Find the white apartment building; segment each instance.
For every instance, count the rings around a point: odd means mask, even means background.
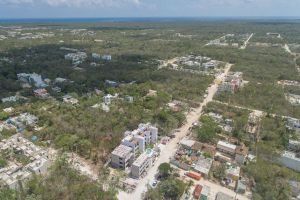
[[[155,144],[157,141],[158,133],[158,129],[150,124],[150,123],[145,124],[141,123],[136,130],[132,131],[126,131],[125,133],[125,137],[121,142],[123,145],[131,147],[133,150],[134,157],[136,157],[136,155],[137,151],[142,152],[144,152],[147,144]]]

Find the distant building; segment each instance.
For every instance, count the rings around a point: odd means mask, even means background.
[[[300,135],[300,121],[299,119],[291,118],[287,118],[286,127],[291,130],[296,131],[297,134]]]
[[[127,96],[129,95],[125,96],[125,98],[124,98],[126,102],[132,103],[134,100],[135,99],[131,96]]]
[[[115,149],[112,153],[111,159],[111,163],[112,167],[124,170],[127,170],[131,165],[133,161],[133,157],[132,148],[121,144],[117,147]]]
[[[108,61],[112,60],[112,56],[110,55],[104,55],[103,54],[102,59]]]
[[[119,84],[117,82],[109,80],[105,80],[105,85],[112,87],[117,87]]]
[[[293,152],[285,151],[281,156],[281,163],[285,166],[298,172],[300,172],[300,155]]]
[[[63,102],[73,104],[71,105],[75,105],[79,103],[79,101],[71,96],[70,95],[67,95],[63,96]]]
[[[18,98],[17,96],[11,96],[9,97],[3,98],[1,99],[3,103],[10,102],[15,102],[19,99]]]
[[[19,73],[21,74],[17,74],[18,80],[22,82],[30,84],[34,84],[34,86],[40,88],[44,88],[48,86],[43,80],[41,76],[41,75],[35,73],[29,74],[23,73]]]
[[[114,99],[118,97],[118,94],[113,95],[109,94],[105,95],[103,98],[103,102],[107,105],[111,104],[113,98]]]
[[[50,95],[49,94],[46,89],[42,88],[38,89],[37,89],[33,91],[35,96],[39,98],[40,98],[44,99],[49,98]]]
[[[296,140],[293,140],[289,139],[288,148],[293,151],[299,151],[300,149],[300,141]]]
[[[81,63],[87,58],[87,54],[84,52],[77,52],[75,53],[70,53],[65,55],[65,59],[67,60],[71,60],[73,64],[76,64],[77,65]]]

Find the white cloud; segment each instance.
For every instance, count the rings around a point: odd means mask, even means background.
[[[71,7],[90,6],[118,6],[122,4],[132,4],[136,5],[140,4],[141,0],[0,0],[0,4],[5,5],[10,5],[27,4],[31,4],[33,5],[39,3],[44,3],[50,6],[67,6]]]

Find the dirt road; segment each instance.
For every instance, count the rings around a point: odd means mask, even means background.
[[[119,200],[138,200],[142,199],[143,193],[147,191],[147,184],[153,181],[157,172],[159,165],[165,162],[169,162],[171,157],[174,155],[177,149],[177,144],[181,139],[187,135],[188,129],[192,126],[193,122],[198,121],[199,117],[201,116],[203,107],[209,102],[213,101],[213,97],[217,91],[218,86],[215,82],[213,85],[208,88],[208,94],[201,104],[200,107],[196,108],[193,112],[191,112],[186,116],[187,122],[180,128],[178,133],[176,133],[176,137],[168,143],[165,147],[161,152],[154,166],[149,170],[147,176],[140,180],[136,189],[133,193],[128,193],[121,191],[119,192],[118,197]],[[223,80],[230,70],[232,65],[231,64],[227,64],[223,73],[215,79]]]
[[[246,49],[247,46],[251,38],[253,37],[254,33],[252,33],[249,37],[244,43],[243,46],[240,47],[240,49],[244,49],[242,50]]]

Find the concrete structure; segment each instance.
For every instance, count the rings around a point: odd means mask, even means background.
[[[216,196],[216,199],[214,200],[233,200],[234,198],[222,192],[218,192]]]
[[[75,105],[79,103],[79,101],[71,96],[70,95],[67,95],[63,96],[63,102],[73,104],[71,105]]]
[[[226,154],[228,154],[234,156],[236,151],[236,148],[237,146],[233,144],[229,143],[225,141],[219,141],[217,145],[217,150]]]
[[[195,169],[193,170],[201,174],[202,176],[207,177],[208,175],[213,162],[213,159],[209,158],[206,158],[202,156],[200,156],[198,160],[195,164],[193,168]]]
[[[232,165],[228,166],[225,172],[227,176],[227,178],[229,178],[235,181],[237,181],[238,180],[240,175],[240,171],[241,171],[239,166],[235,166]]]
[[[3,103],[10,102],[15,102],[19,99],[18,98],[17,96],[9,96],[11,97],[6,97],[1,99]]]
[[[131,174],[133,178],[137,178],[137,179],[145,175],[148,170],[152,165],[153,164],[153,160],[152,160],[151,156],[147,155],[147,153],[143,153],[136,159],[132,165],[131,170]]]
[[[183,138],[180,142],[180,144],[183,148],[188,149],[192,149],[195,143],[195,141],[194,140],[190,140],[186,138]]]
[[[244,164],[248,155],[248,150],[249,150],[243,143],[242,145],[238,146],[235,151],[235,160],[237,163],[242,165],[243,164]]]
[[[244,194],[245,193],[247,188],[246,184],[245,184],[240,180],[238,180],[237,183],[235,191],[240,194]]]
[[[50,96],[46,89],[42,88],[38,88],[40,89],[37,89],[33,91],[35,96],[39,98],[45,99],[49,97]]]
[[[300,199],[300,182],[294,181],[295,180],[290,180],[289,183],[290,189],[291,187],[292,197],[293,197],[297,199]]]
[[[297,154],[293,152],[285,151],[281,156],[281,163],[285,166],[298,172],[300,172],[300,156]]]
[[[35,73],[29,74],[24,73],[21,73],[17,74],[17,77],[19,81],[30,84],[34,84],[34,86],[39,88],[43,88],[48,86],[43,80],[41,76],[41,75]]]
[[[296,131],[296,132],[300,137],[300,121],[299,119],[291,118],[287,118],[286,127],[291,130]]]
[[[125,98],[125,102],[126,101],[130,103],[132,103],[134,100],[135,99],[131,96],[127,96],[129,95],[125,96],[124,100]]]
[[[293,151],[299,151],[300,149],[300,141],[296,140],[289,139],[289,141],[288,148]]]
[[[111,163],[112,167],[124,170],[127,170],[131,165],[133,161],[133,157],[132,148],[121,144],[117,147],[115,149],[112,153],[111,159]]]
[[[102,59],[108,61],[112,60],[112,56],[110,55],[104,55],[103,54]]]
[[[112,100],[118,97],[118,94],[113,95],[109,94],[105,95],[103,98],[103,102],[108,105],[111,104]]]
[[[117,87],[118,85],[118,83],[114,81],[109,80],[105,80],[105,85],[112,87]]]
[[[147,144],[154,144],[157,142],[158,134],[158,129],[150,124],[150,123],[145,124],[141,123],[136,130],[132,131],[126,131],[124,134],[125,136],[121,143],[133,149],[134,159],[136,156],[137,152],[144,152]]]
[[[87,54],[84,52],[78,52],[74,53],[70,53],[65,55],[65,59],[67,60],[71,60],[73,64],[77,65],[81,63],[87,58]]]

